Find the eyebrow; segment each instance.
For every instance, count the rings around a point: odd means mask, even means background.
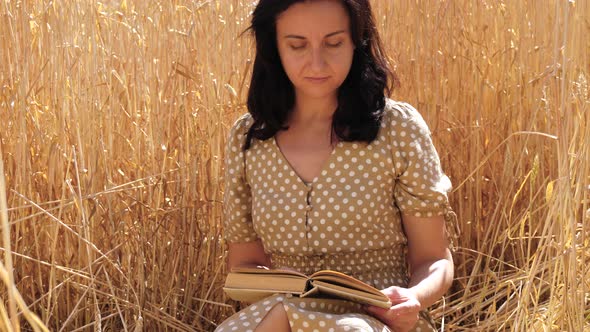
[[[328,34],[323,38],[327,38],[341,33],[345,33],[347,31],[345,30],[338,30],[340,31],[336,31]],[[297,35],[288,35],[283,38],[301,39],[302,40],[306,39],[305,37]]]

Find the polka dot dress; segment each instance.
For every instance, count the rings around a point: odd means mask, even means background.
[[[325,163],[319,175],[308,183],[301,180],[281,152],[274,137],[265,141],[253,139],[249,150],[243,151],[246,133],[254,121],[249,113],[238,119],[232,128],[226,150],[224,207],[226,240],[230,242],[249,242],[260,239],[266,252],[270,254],[273,267],[290,267],[307,274],[323,269],[334,269],[353,276],[379,289],[395,286],[407,287],[409,280],[406,261],[407,241],[401,223],[401,213],[424,217],[444,215],[448,230],[452,229],[453,214],[448,205],[447,193],[451,188],[451,183],[441,170],[439,158],[430,138],[430,131],[419,113],[409,104],[387,100],[378,137],[369,144],[365,142],[339,142]],[[359,305],[344,300],[324,299],[304,299],[278,294],[253,304],[224,321],[215,331],[252,331],[274,305],[281,304],[287,313],[292,331],[391,331],[382,323],[365,313]],[[420,320],[413,331],[435,331],[432,321],[426,312],[422,312]]]

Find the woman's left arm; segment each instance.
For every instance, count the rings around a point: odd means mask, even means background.
[[[410,270],[410,277],[409,290],[413,292],[420,303],[421,309],[425,309],[442,297],[449,288],[453,280],[454,272],[454,268],[452,256],[449,247],[449,240],[446,235],[445,226],[445,219],[441,216],[424,218],[407,215],[403,215],[403,222],[404,228],[408,241],[408,262]]]
[[[419,311],[425,309],[440,299],[449,288],[452,282],[454,274],[454,268],[452,256],[449,247],[449,240],[446,235],[444,218],[442,216],[422,218],[404,214],[402,218],[405,232],[408,240],[408,263],[410,270],[410,280],[408,288],[393,286],[382,291],[392,300],[392,307],[388,310],[371,306],[366,308],[367,311],[381,320],[396,331],[409,331],[419,319],[418,315]]]
[[[448,194],[451,190],[451,181],[443,172],[438,154],[434,146],[430,130],[422,117],[415,108],[406,103],[393,103],[389,121],[389,137],[392,148],[392,159],[395,165],[393,171],[396,177],[396,184],[393,189],[396,207],[401,211],[404,230],[407,240],[407,259],[410,275],[409,286],[405,287],[392,286],[382,291],[391,299],[393,306],[388,310],[369,306],[366,310],[397,331],[409,331],[419,319],[419,312],[437,301],[449,288],[453,280],[454,268],[447,234],[455,234],[455,230],[445,230],[445,225],[454,226],[448,201]],[[438,210],[445,216],[433,217],[425,217]]]

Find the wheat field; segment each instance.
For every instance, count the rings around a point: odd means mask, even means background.
[[[0,8],[0,98],[0,216],[2,236],[0,274],[0,331],[209,331],[241,306],[224,298],[221,288],[225,272],[222,233],[223,153],[226,135],[235,118],[246,111],[245,100],[253,54],[251,36],[243,34],[255,1],[222,0],[164,1],[78,1],[2,0]],[[590,38],[590,4],[588,0],[508,1],[504,0],[450,1],[372,0],[377,21],[391,61],[402,83],[391,98],[411,102],[424,116],[430,127],[445,170],[455,184],[450,200],[459,218],[460,237],[455,245],[456,280],[450,292],[431,311],[443,331],[590,331]]]

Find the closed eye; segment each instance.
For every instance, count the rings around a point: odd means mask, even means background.
[[[293,50],[301,50],[305,48],[305,45],[290,45],[290,48]]]
[[[342,45],[343,42],[341,40],[340,42],[334,43],[326,43],[327,46],[331,48],[336,48]]]

